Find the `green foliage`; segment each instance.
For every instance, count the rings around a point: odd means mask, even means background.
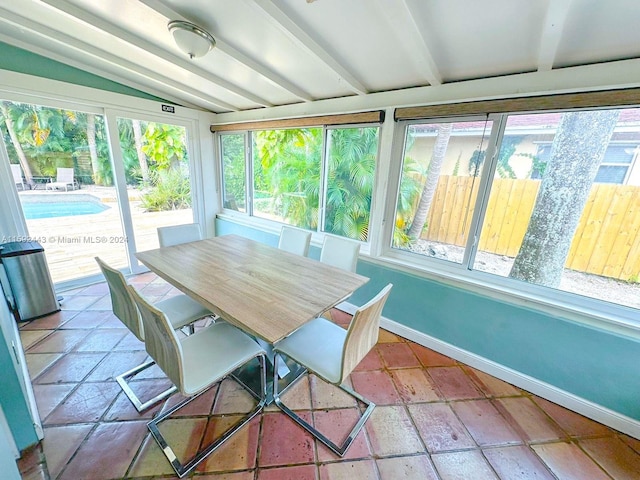
[[[141,197],[141,203],[143,208],[147,211],[161,211],[191,208],[191,194],[189,178],[179,170],[172,169],[163,171],[153,171],[150,176],[150,181]]]
[[[396,218],[393,239],[393,245],[397,247],[407,246],[412,241],[408,234],[412,222],[414,217],[418,199],[422,189],[424,174],[423,168],[411,156],[405,156],[403,164],[403,169],[398,196],[396,211]]]
[[[152,122],[148,122],[144,131],[142,150],[152,164],[154,164],[158,170],[166,170],[176,166],[187,158],[187,153],[185,141],[185,131],[184,127]]]
[[[245,155],[244,148],[245,134],[226,134],[221,136],[224,192],[225,208],[242,209],[246,209],[245,192]]]

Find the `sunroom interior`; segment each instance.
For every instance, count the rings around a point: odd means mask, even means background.
[[[378,406],[384,412],[398,408],[417,432],[416,447],[405,451],[384,450],[373,427],[365,428],[364,453],[345,460],[316,451],[304,460],[260,464],[265,455],[258,446],[252,463],[195,472],[195,477],[243,479],[294,478],[344,478],[346,465],[366,478],[516,478],[517,461],[508,468],[495,459],[507,449],[523,449],[540,478],[632,478],[640,469],[640,39],[637,7],[632,0],[593,3],[586,0],[527,2],[492,0],[488,2],[389,0],[341,2],[334,0],[239,1],[118,0],[101,4],[87,0],[36,0],[0,3],[0,243],[31,240],[41,243],[63,312],[51,313],[74,321],[65,310],[84,317],[111,312],[103,279],[94,257],[99,256],[150,292],[161,283],[134,255],[157,247],[156,227],[196,222],[206,238],[235,234],[275,247],[283,224],[312,231],[310,257],[318,260],[325,235],[344,236],[360,243],[357,273],[370,279],[335,312],[344,321],[390,282],[394,285],[383,312],[384,339],[404,346],[422,369],[458,367],[468,381],[483,374],[511,385],[547,419],[555,417],[539,405],[547,401],[607,428],[579,435],[564,429],[558,438],[482,443],[460,411],[476,402],[490,402],[497,415],[508,415],[507,400],[479,388],[477,397],[449,398],[444,388],[429,400]],[[73,478],[81,472],[77,460],[93,443],[92,434],[117,422],[106,413],[119,401],[113,396],[95,421],[77,423],[86,429],[73,451],[56,458],[57,467],[41,468],[52,448],[37,448],[66,425],[41,415],[36,392],[44,389],[29,363],[31,353],[64,355],[77,350],[80,341],[52,352],[37,346],[64,324],[43,328],[32,322],[18,322],[1,301],[3,387],[0,391],[1,465],[12,473],[19,457],[24,478]],[[433,447],[413,411],[432,402],[448,407],[472,443],[443,451]],[[193,23],[216,39],[196,56],[179,45],[167,26],[172,20]],[[85,478],[171,478],[171,471],[143,470],[135,461],[146,452],[140,440],[131,447],[135,454],[123,469]],[[73,188],[51,188],[57,168],[74,168]],[[380,347],[380,370],[395,379],[406,365],[395,365]],[[81,380],[61,383],[57,409],[70,400]],[[550,453],[555,443],[572,447],[567,466]],[[421,363],[421,347],[448,360],[436,365]],[[173,198],[161,199],[162,187],[173,182]],[[258,437],[266,444],[267,420],[261,420]],[[11,165],[21,165],[22,182],[14,181]],[[462,471],[472,452],[477,470]],[[95,300],[94,308],[79,301],[82,296]],[[596,444],[615,453],[593,453]]]

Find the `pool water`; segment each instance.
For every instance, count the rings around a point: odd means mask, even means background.
[[[99,213],[109,208],[109,207],[101,203],[85,201],[71,201],[67,202],[23,202],[22,207],[26,220],[82,215],[93,214]]]

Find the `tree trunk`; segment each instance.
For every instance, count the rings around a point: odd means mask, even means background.
[[[132,128],[134,135],[135,147],[139,164],[141,170],[143,182],[148,183],[149,181],[149,170],[146,156],[142,149],[142,137],[141,124],[139,120],[132,120]]]
[[[547,165],[528,227],[509,276],[516,279],[551,287],[558,287],[573,238],[591,189],[592,185],[618,119],[619,110],[604,110],[600,111],[564,113],[552,146],[550,159]]]
[[[408,235],[412,240],[419,239],[423,230],[428,217],[432,201],[436,190],[448,145],[452,128],[452,123],[439,124],[437,128],[437,135],[432,155],[426,175],[426,179],[415,215],[411,226]]]
[[[10,109],[9,105],[4,101],[0,103],[0,109],[5,119],[5,123],[11,140],[15,149],[24,174],[26,183],[33,186],[33,175],[30,166],[19,141],[14,126],[13,121],[10,115],[9,109]]]
[[[98,184],[100,179],[98,174],[100,166],[97,152],[96,139],[96,134],[95,115],[87,112],[86,117],[86,125],[87,141],[89,149],[91,161],[93,176],[94,183]]]

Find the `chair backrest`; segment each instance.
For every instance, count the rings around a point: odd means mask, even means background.
[[[289,252],[303,256],[307,256],[311,238],[311,232],[296,228],[285,226],[283,226],[280,234],[278,248]]]
[[[59,182],[71,183],[71,185],[74,181],[74,169],[72,168],[68,168],[58,167],[57,170],[57,177],[56,181]]]
[[[99,266],[107,282],[109,288],[111,299],[113,312],[123,323],[139,340],[144,341],[144,331],[142,322],[137,308],[129,291],[125,277],[121,272],[109,266],[98,257],[94,257]]]
[[[132,286],[126,286],[140,312],[145,332],[145,347],[147,352],[161,369],[180,391],[184,392],[183,356],[182,347],[174,330],[165,314],[153,306]]]
[[[195,241],[203,239],[199,224],[191,223],[192,224],[172,225],[173,226],[158,227],[157,231],[160,247],[166,247]]]
[[[330,235],[325,235],[320,257],[320,261],[327,264],[349,271],[355,272],[357,263],[360,246],[358,242],[341,237]]]
[[[342,354],[341,383],[345,379],[362,360],[378,341],[380,317],[387,298],[392,287],[392,284],[387,284],[376,296],[363,306],[357,309],[349,326]]]
[[[11,169],[13,178],[15,183],[18,184],[23,184],[22,173],[21,166],[18,164],[12,164],[10,165]]]

